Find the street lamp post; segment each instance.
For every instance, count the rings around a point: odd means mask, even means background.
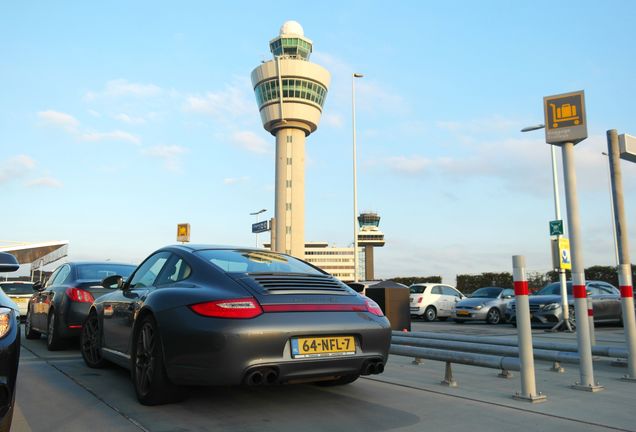
[[[569,319],[569,304],[567,295],[566,274],[564,269],[559,268],[558,270],[561,292],[562,320],[553,327],[552,330],[558,330],[565,326],[565,331],[572,332],[572,330]],[[552,173],[555,213],[555,220],[561,220],[560,204],[558,182],[558,175],[556,159],[556,146],[550,144],[551,152]],[[542,129],[546,126],[543,124],[539,124],[527,127],[522,129],[521,132],[527,132]],[[557,243],[558,241],[560,236],[557,236]]]
[[[359,266],[358,247],[358,241],[357,198],[357,173],[356,150],[356,120],[355,97],[355,78],[363,78],[363,74],[357,73],[352,73],[352,130],[353,152],[353,190],[354,236],[354,282],[358,282],[358,270]]]
[[[261,209],[261,210],[254,212],[253,212],[249,214],[255,216],[257,224],[259,221],[258,219],[260,218],[257,216],[267,211],[267,209]],[[258,249],[258,232],[255,233],[256,241],[255,245]]]

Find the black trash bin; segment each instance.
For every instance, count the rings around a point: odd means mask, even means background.
[[[393,330],[401,331],[405,329],[411,331],[411,324],[409,298],[410,291],[408,287],[402,284],[391,281],[384,281],[366,288],[366,296],[375,301],[380,307],[389,321]]]

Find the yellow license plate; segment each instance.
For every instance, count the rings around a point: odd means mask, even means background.
[[[292,358],[327,357],[334,356],[351,355],[355,355],[355,340],[353,336],[331,336],[327,337],[313,337],[291,338]]]
[[[468,316],[471,314],[467,311],[463,310],[457,310],[456,313],[457,316]]]
[[[30,298],[13,298],[13,301],[18,304],[27,304],[29,302]]]

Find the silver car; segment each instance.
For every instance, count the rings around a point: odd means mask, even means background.
[[[478,289],[466,298],[458,302],[455,306],[452,312],[452,317],[456,323],[462,323],[469,320],[476,320],[485,321],[490,324],[498,324],[503,322],[508,303],[514,298],[514,291],[511,289],[507,289],[499,287],[484,287]]]
[[[622,319],[622,313],[620,291],[611,284],[600,281],[586,281],[586,288],[588,297],[592,302],[595,323],[606,322],[620,323]],[[560,282],[554,282],[546,286],[536,293],[528,297],[532,324],[540,326],[553,326],[561,320],[563,315]],[[571,324],[575,324],[575,316],[574,299],[572,293],[572,282],[567,282],[566,288],[568,301],[569,317]],[[516,302],[512,301],[509,305],[507,316],[512,325],[516,325]]]

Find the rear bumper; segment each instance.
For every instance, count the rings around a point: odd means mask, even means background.
[[[387,362],[391,331],[388,319],[363,312],[328,312],[266,313],[250,320],[233,320],[202,317],[184,307],[160,313],[157,320],[160,327],[168,375],[174,383],[193,385],[236,385],[244,382],[247,372],[259,368],[271,368],[277,371],[277,382],[287,382],[333,376],[359,374],[369,361]],[[346,336],[354,336],[356,343],[356,351],[354,355],[319,358],[294,359],[291,354],[291,338],[305,336]],[[169,323],[179,322],[178,327]]]
[[[61,307],[61,311],[58,315],[59,331],[60,335],[64,338],[72,338],[79,337],[83,323],[89,312],[91,304],[87,303],[72,302],[67,300],[67,303]]]

